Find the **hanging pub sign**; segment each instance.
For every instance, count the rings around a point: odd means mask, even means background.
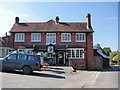
[[[47,47],[47,52],[49,53],[53,53],[54,51],[54,46],[51,44],[50,43]]]

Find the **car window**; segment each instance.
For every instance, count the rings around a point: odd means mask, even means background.
[[[16,60],[16,56],[18,55],[16,55],[12,54],[14,55],[10,55],[6,58],[9,60]]]
[[[35,60],[35,59],[33,55],[28,55],[28,60]]]
[[[26,60],[27,56],[23,54],[19,54],[21,55],[18,55],[17,60]]]

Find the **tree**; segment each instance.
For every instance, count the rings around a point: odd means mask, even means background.
[[[117,51],[113,51],[110,55],[111,56],[109,56],[111,61],[112,61],[114,56],[116,56],[118,52]]]
[[[112,52],[110,47],[104,47],[103,50],[106,55],[109,56],[111,52]]]
[[[116,64],[120,65],[120,52],[116,51],[115,51],[111,53],[110,56],[110,61],[111,61]]]

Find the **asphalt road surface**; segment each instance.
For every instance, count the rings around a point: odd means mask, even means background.
[[[53,67],[49,70],[45,71],[36,71],[31,75],[25,75],[21,73],[23,72],[1,72],[2,80],[2,88],[118,88],[118,72],[119,68],[117,66],[113,66],[112,68],[101,71],[88,71],[82,70],[78,72],[69,73],[67,67]]]

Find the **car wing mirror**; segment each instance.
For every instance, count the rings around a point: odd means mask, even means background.
[[[7,58],[5,58],[5,60],[10,60]]]

